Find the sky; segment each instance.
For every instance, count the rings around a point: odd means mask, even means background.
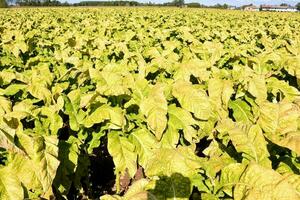
[[[197,2],[201,4],[208,5],[214,5],[218,3],[222,4],[226,3],[227,4],[235,6],[239,6],[249,4],[259,5],[264,4],[278,5],[282,3],[286,3],[292,5],[293,5],[297,4],[300,0],[185,0],[186,3],[193,2]],[[136,0],[134,1],[143,2],[148,2],[150,1],[154,3],[163,3],[173,1],[171,0]],[[76,3],[82,1],[91,1],[89,0],[66,0],[71,3]],[[96,0],[99,1],[101,0]]]

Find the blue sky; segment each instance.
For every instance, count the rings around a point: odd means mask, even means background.
[[[275,5],[283,3],[287,3],[293,5],[297,4],[297,2],[300,2],[300,0],[185,0],[185,2],[196,2],[207,5],[213,5],[218,3],[223,4],[225,3],[231,5],[239,6],[252,3],[256,5],[265,4],[270,4]],[[170,0],[137,0],[135,1],[144,2],[149,2],[149,1],[157,3],[162,3],[172,1]],[[82,1],[86,1],[84,0],[66,0],[69,2],[73,3]],[[61,0],[63,1],[65,0]],[[89,1],[91,0],[87,0]]]

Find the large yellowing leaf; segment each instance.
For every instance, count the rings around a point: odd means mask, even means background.
[[[33,157],[33,161],[35,165],[35,171],[40,182],[41,182],[43,189],[44,193],[50,192],[47,190],[52,190],[51,187],[53,181],[55,177],[57,169],[59,165],[59,160],[57,159],[58,155],[58,140],[53,136],[44,137],[38,136],[39,137],[34,137],[34,146],[33,146],[35,153]]]
[[[53,195],[52,188],[52,184],[55,177],[59,162],[57,158],[58,154],[57,140],[56,137],[50,136],[30,136],[26,134],[18,133],[19,140],[19,144],[26,153],[21,154],[17,153],[12,154],[9,161],[8,166],[15,179],[28,191],[36,192],[45,198],[50,198],[51,195]]]
[[[296,104],[284,102],[280,103],[274,103],[264,102],[266,103],[260,105],[260,116],[258,122],[263,130],[268,133],[274,134],[277,133],[282,135],[288,133],[288,132],[297,131],[298,126],[297,121],[300,115],[299,109],[297,105]]]
[[[173,127],[177,129],[184,129],[188,126],[194,125],[198,123],[196,121],[189,112],[179,107],[177,107],[175,106],[177,105],[173,104],[168,107],[169,124]]]
[[[12,109],[12,105],[11,101],[8,101],[10,100],[2,96],[0,96],[0,115],[2,116],[6,113],[11,112]]]
[[[272,77],[268,79],[267,83],[267,87],[270,92],[273,93],[273,94],[275,97],[278,92],[282,93],[284,98],[291,101],[295,99],[295,97],[299,97],[300,95],[300,93],[298,89],[290,85],[286,82],[282,80],[278,80],[277,78],[273,77]]]
[[[228,80],[223,80],[215,78],[211,78],[213,79],[209,79],[208,86],[209,97],[215,105],[220,107],[222,106],[225,108],[227,108],[230,98],[234,91],[232,82]]]
[[[250,128],[246,126],[237,127],[229,131],[228,130],[229,136],[230,138],[237,151],[243,153],[243,158],[247,160],[249,162],[253,161],[262,165],[270,167],[270,162],[268,159],[269,155],[270,156],[268,151],[267,148],[267,143],[263,135],[261,128],[257,125],[254,125],[250,127]]]
[[[287,160],[283,160],[283,162],[280,162],[276,170],[279,173],[284,177],[286,181],[288,181],[299,193],[300,191],[300,175],[295,173],[294,172],[292,167],[294,166],[287,162],[284,162]]]
[[[168,129],[175,129],[175,131],[178,130],[183,130],[185,139],[191,143],[193,142],[193,140],[196,136],[197,131],[191,126],[197,124],[196,120],[192,117],[191,113],[179,107],[177,107],[173,104],[168,107],[168,114],[169,118],[168,125]]]
[[[19,154],[15,154],[10,162],[9,167],[10,165],[11,169],[14,174],[16,179],[18,179],[20,183],[24,186],[26,190],[30,190],[37,193],[42,194],[43,192],[42,185],[38,177],[37,176],[35,165],[33,161],[27,157]]]
[[[229,155],[228,152],[224,152],[222,149],[222,146],[215,140],[213,140],[210,144],[203,152],[209,159],[207,161],[203,162],[203,168],[205,169],[206,173],[206,175],[212,178],[216,176],[216,174],[222,170],[223,170],[224,167],[232,163],[234,163],[236,162],[234,158]]]
[[[115,129],[119,129],[123,127],[126,123],[122,109],[121,109],[117,107],[110,107],[109,105],[105,104],[98,108],[85,118],[83,124],[84,122],[85,127],[89,128],[93,126],[95,124],[103,122],[106,120],[110,120],[109,121],[112,125],[111,124],[110,128]]]
[[[228,187],[233,186],[233,198],[238,200],[241,199],[249,200],[253,199],[270,200],[272,199],[277,200],[282,200],[299,199],[300,197],[293,185],[290,184],[285,178],[275,171],[271,169],[263,167],[257,164],[242,165],[240,164],[233,164],[224,168],[221,176],[221,180],[224,187]],[[265,192],[267,191],[273,191],[271,192]]]
[[[249,85],[248,89],[249,93],[256,97],[256,101],[258,102],[262,102],[262,101],[266,100],[267,96],[267,89],[264,77],[256,76],[255,76],[249,81]]]
[[[130,177],[132,177],[135,175],[137,168],[137,155],[135,152],[135,147],[126,137],[120,136],[120,132],[113,131],[108,134],[108,150],[113,159],[115,165],[115,169],[116,173],[120,173],[124,174],[127,168]]]
[[[154,133],[157,139],[160,140],[166,127],[167,123],[167,112],[168,108],[167,105],[167,101],[164,95],[164,87],[161,85],[155,85],[149,93],[148,97],[142,100],[140,107],[141,113],[145,115],[147,119],[147,123],[149,127]]]
[[[144,167],[145,167],[149,158],[152,154],[158,147],[158,142],[154,135],[148,131],[144,129],[141,129],[134,131],[130,134],[129,138],[130,140],[135,146],[138,157],[138,161],[141,166]]]
[[[26,87],[26,85],[24,84],[12,84],[8,86],[4,91],[3,95],[9,96],[13,96],[14,95],[20,91],[25,89]]]
[[[298,154],[300,153],[299,148],[299,135],[298,130],[299,126],[298,122],[300,115],[299,108],[296,104],[283,102],[278,104],[270,103],[265,103],[259,107],[261,113],[258,122],[262,129],[266,132],[266,136],[273,142],[284,147],[286,147],[294,151]]]
[[[211,111],[211,107],[209,101],[209,100],[204,90],[194,88],[193,85],[188,82],[182,81],[176,81],[178,82],[174,83],[172,92],[173,96],[177,99],[182,107],[183,108],[191,112],[199,119],[206,120],[210,117]]]
[[[163,175],[170,176],[174,173],[179,173],[187,177],[194,175],[201,166],[201,164],[202,160],[194,154],[193,149],[190,147],[179,147],[176,149],[171,149],[161,148],[155,151],[153,155],[150,157],[147,165],[145,169],[145,172],[148,177],[150,177],[158,175]]]
[[[125,194],[124,197],[125,200],[147,200],[149,196],[145,189],[146,187],[149,182],[147,179],[141,179],[133,183]]]
[[[3,167],[1,168],[0,169],[0,199],[5,200],[23,200],[24,198],[24,192],[21,183],[15,175],[14,171],[10,170],[12,169],[8,167]]]
[[[78,116],[78,111],[76,107],[71,100],[67,95],[64,95],[63,98],[65,103],[64,104],[64,109],[66,114],[69,115],[69,124],[71,129],[75,131],[78,131],[80,126],[79,120],[80,122],[80,120]]]
[[[197,58],[190,58],[178,64],[178,68],[176,70],[174,74],[174,79],[177,80],[181,79],[187,81],[189,81],[192,74],[195,78],[197,78],[204,81],[205,80],[209,79],[209,77],[210,71],[206,69],[207,67],[206,62]],[[184,56],[187,56],[187,54],[184,54]]]
[[[116,96],[129,93],[128,89],[133,81],[129,75],[124,77],[123,75],[117,72],[111,71],[105,71],[99,72],[95,69],[90,68],[90,73],[92,80],[96,79],[95,80],[97,83],[97,91],[101,94],[109,96],[109,95]]]
[[[297,153],[299,156],[300,154],[300,132],[298,131],[296,132],[291,132],[285,135],[278,140],[280,141],[276,141],[279,145],[290,149]]]
[[[44,116],[48,116],[45,118],[45,117],[40,120],[43,122],[44,129],[49,130],[50,130],[52,135],[56,135],[58,131],[63,125],[63,121],[59,114],[58,115],[59,110],[56,110],[54,106],[48,107],[44,106],[46,107],[41,108],[41,110],[40,115]]]
[[[2,124],[0,121],[0,148],[3,148],[12,153],[17,153],[25,155],[25,152],[19,147],[15,144],[14,139],[15,141],[16,130],[10,126],[15,123],[18,125],[19,124],[14,121],[16,120],[12,120],[5,123],[3,122]]]
[[[51,93],[48,88],[47,89],[44,85],[37,83],[32,83],[27,87],[29,88],[27,88],[31,95],[40,100],[42,100],[46,103],[44,104],[50,104],[52,100],[52,98]]]
[[[180,135],[177,129],[176,130],[173,126],[169,125],[168,126],[168,127],[161,140],[160,143],[161,148],[176,148],[176,145],[177,147],[179,141]]]

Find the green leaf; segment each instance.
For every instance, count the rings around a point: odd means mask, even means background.
[[[63,195],[67,195],[71,187],[72,182],[74,181],[75,171],[79,166],[78,165],[78,161],[80,152],[80,148],[81,142],[76,138],[72,136],[71,135],[67,141],[60,141],[58,145],[60,153],[59,156],[60,164],[57,170],[56,176],[54,180],[54,185],[57,190]]]
[[[69,124],[71,129],[75,131],[78,131],[80,126],[79,121],[79,119],[77,117],[77,109],[75,109],[75,108],[70,100],[68,96],[64,95],[63,98],[65,103],[64,104],[64,109],[66,114],[69,115]]]
[[[90,142],[89,143],[88,149],[87,149],[89,154],[92,154],[93,153],[93,149],[99,147],[101,142],[102,141],[100,141],[103,136],[105,136],[105,132],[99,131],[101,132],[92,132],[92,138]]]
[[[4,91],[3,95],[9,96],[13,96],[14,95],[20,91],[25,89],[27,86],[24,84],[10,84]]]
[[[251,123],[253,120],[253,116],[251,112],[251,108],[247,103],[240,99],[237,99],[237,100],[229,102],[229,108],[233,110],[233,115],[234,119],[238,122]]]

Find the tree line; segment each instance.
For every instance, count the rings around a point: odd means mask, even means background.
[[[124,1],[120,0],[114,1],[113,0],[109,1],[83,1],[79,3],[76,3],[72,4],[67,2],[67,1],[63,3],[57,0],[0,0],[0,8],[7,7],[10,5],[27,6],[172,6],[183,7],[183,6],[195,8],[208,8],[227,9],[231,6],[227,4],[218,4],[210,6],[207,6],[199,3],[193,2],[195,3],[185,3],[184,0],[174,0],[170,2],[159,4],[150,2],[146,3],[142,3],[135,1]],[[297,10],[299,10],[300,12],[300,1],[296,6]],[[287,6],[287,4],[280,4],[283,6]]]
[[[14,6],[66,6],[183,6],[184,4],[184,0],[173,0],[172,2],[161,4],[156,4],[151,2],[145,3],[141,3],[136,1],[124,0],[126,1],[120,0],[115,0],[117,1],[112,0],[104,1],[83,1],[79,3],[74,3],[74,4],[66,2],[63,3],[57,0],[0,0],[0,7],[8,7],[9,5]],[[199,8],[200,6],[201,5],[196,3]]]
[[[184,0],[174,0],[170,2],[164,3],[158,4],[160,3],[153,3],[151,2],[143,3],[135,1],[124,1],[120,0],[114,1],[113,0],[109,1],[83,1],[79,3],[75,3],[73,4],[66,2],[63,3],[59,1],[55,0],[0,0],[0,7],[7,7],[8,5],[27,6],[171,6],[184,7],[182,6],[197,8],[215,8],[226,9],[230,6],[226,4],[217,4],[213,6],[208,6],[198,3],[185,3]]]

